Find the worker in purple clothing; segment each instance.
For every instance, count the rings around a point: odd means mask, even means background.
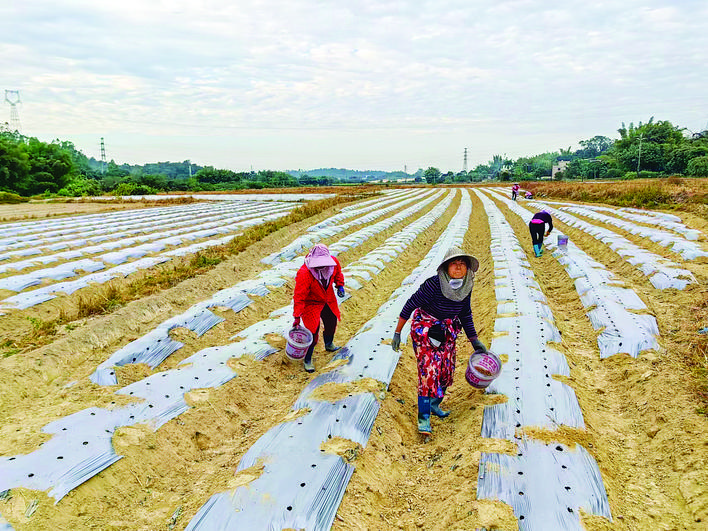
[[[474,283],[474,276],[480,264],[477,259],[458,248],[454,247],[449,249],[437,270],[437,274],[425,280],[419,288],[408,300],[401,311],[391,345],[394,351],[399,351],[402,329],[412,314],[410,335],[417,360],[418,372],[418,428],[420,433],[430,435],[430,413],[442,418],[449,416],[449,412],[439,408],[448,387],[452,384],[456,361],[456,339],[462,328],[476,351],[487,352],[483,343],[478,339],[473,320],[471,308],[471,293]]]
[[[529,228],[536,257],[540,257],[543,252],[543,237],[549,235],[553,228],[552,218],[549,212],[544,209],[533,216],[529,223]],[[547,223],[548,225],[548,230],[544,230]]]

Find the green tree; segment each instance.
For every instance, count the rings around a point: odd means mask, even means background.
[[[432,184],[436,184],[440,182],[441,173],[439,169],[434,167],[428,167],[424,172],[424,177],[427,183]]]
[[[691,159],[687,166],[686,174],[699,177],[708,177],[708,156],[702,156]]]
[[[28,190],[30,169],[29,156],[24,148],[24,144],[19,144],[12,139],[9,134],[0,134],[0,191],[14,192],[21,194],[26,194]]]

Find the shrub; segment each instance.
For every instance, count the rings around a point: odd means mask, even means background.
[[[57,194],[61,196],[75,197],[86,196],[97,196],[102,194],[100,185],[97,181],[83,178],[77,178],[71,182],[66,186],[58,191]]]
[[[688,175],[702,177],[708,177],[708,156],[702,156],[691,159],[688,164],[686,171]]]
[[[608,179],[618,179],[623,178],[624,174],[625,173],[621,170],[617,168],[612,168],[608,169],[604,177]]]
[[[16,204],[30,201],[29,199],[13,193],[0,191],[0,204]]]

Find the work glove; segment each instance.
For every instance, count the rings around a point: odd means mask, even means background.
[[[345,294],[344,286],[337,286],[337,295],[341,298],[342,298],[346,295]]]
[[[398,352],[400,348],[401,336],[399,332],[395,332],[392,339],[391,346],[394,351]]]
[[[487,349],[485,345],[477,338],[475,338],[475,339],[471,341],[471,343],[476,352],[487,352]]]
[[[298,327],[300,324],[300,317],[295,317],[294,320],[293,324],[293,328]]]

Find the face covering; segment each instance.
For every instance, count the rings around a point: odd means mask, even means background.
[[[449,284],[452,289],[456,289],[460,288],[463,284],[464,283],[464,279],[450,279]]]

